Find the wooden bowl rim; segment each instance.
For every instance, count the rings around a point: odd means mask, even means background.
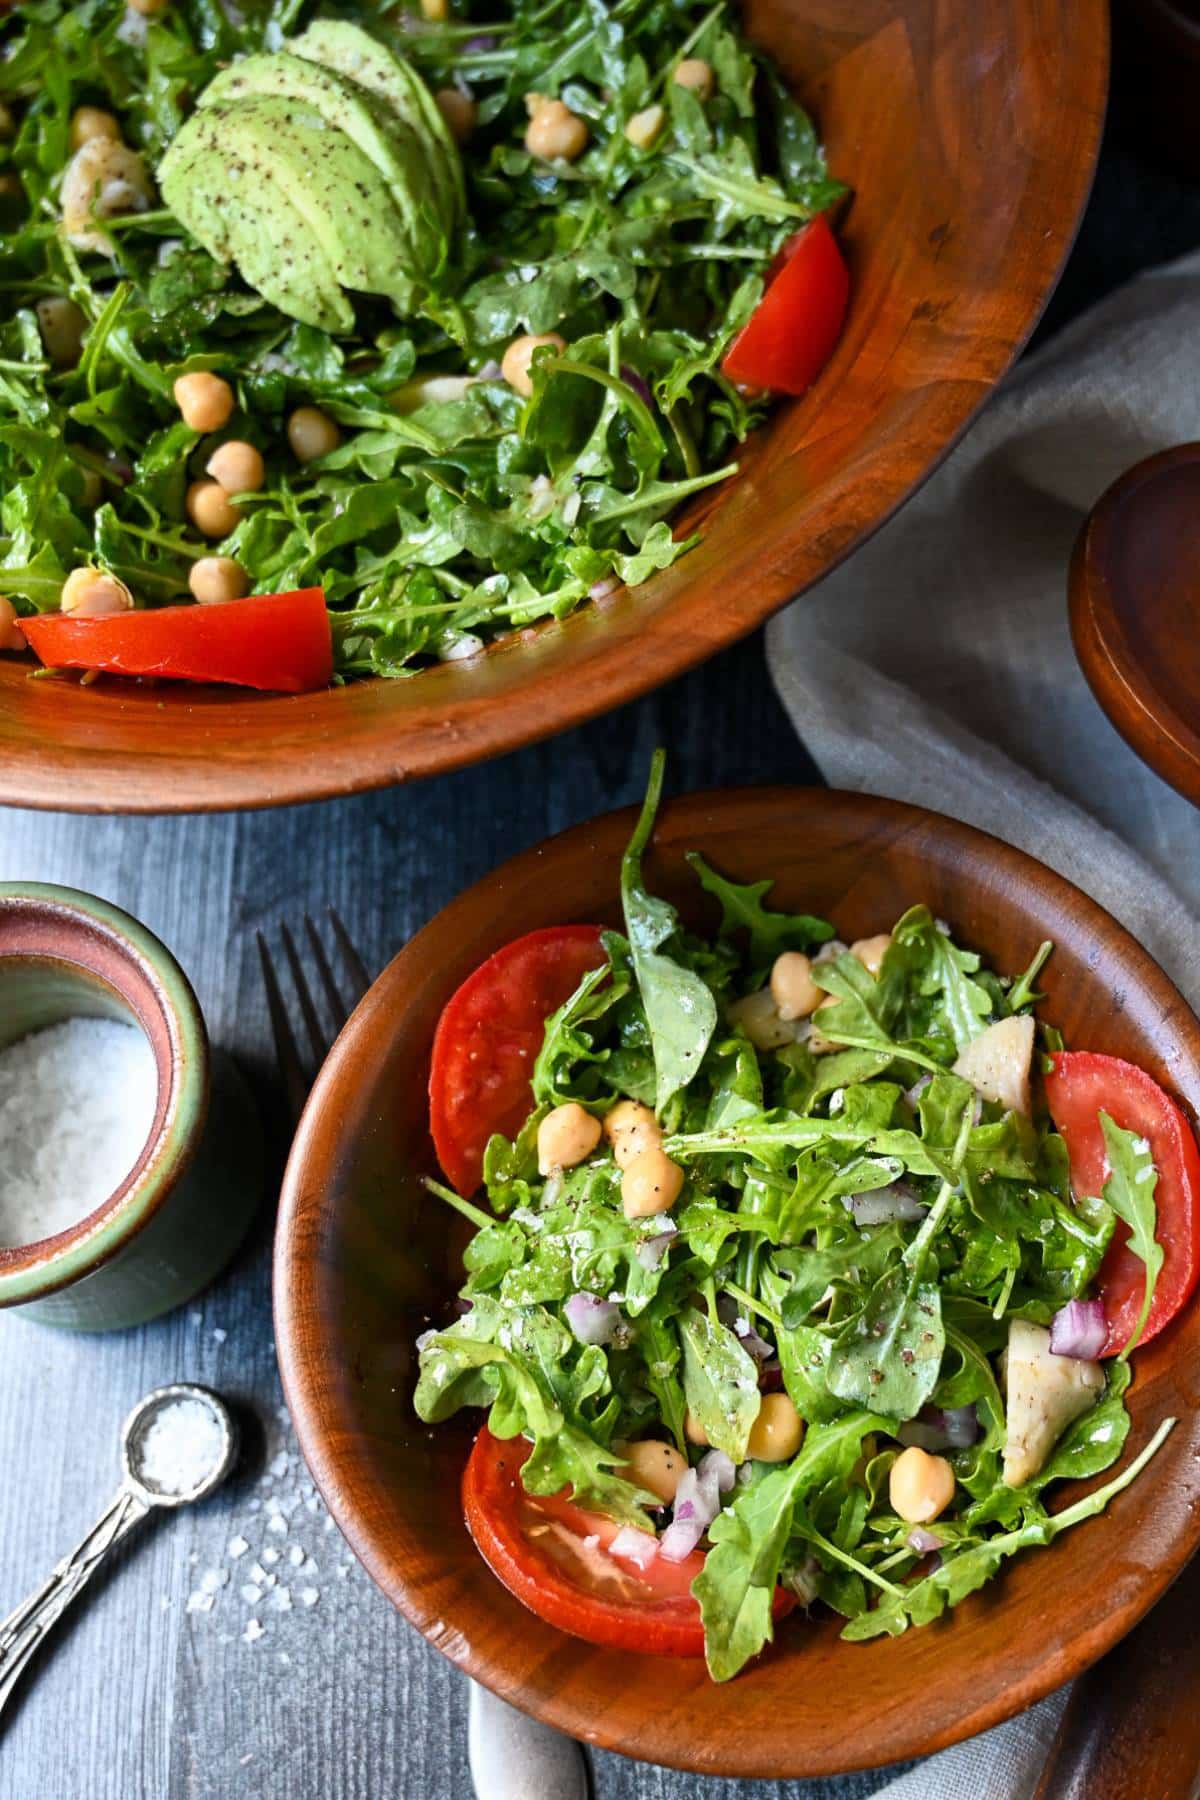
[[[597,832],[623,842],[638,812],[632,805],[576,825],[513,857],[452,900],[387,965],[344,1027],[315,1085],[294,1141],[282,1187],[273,1261],[273,1300],[277,1353],[283,1388],[305,1461],[341,1532],[374,1581],[414,1626],[460,1669],[530,1716],[598,1747],[629,1753],[632,1745],[601,1707],[589,1712],[554,1695],[539,1705],[506,1677],[503,1657],[474,1651],[467,1631],[449,1627],[435,1594],[410,1587],[392,1547],[357,1517],[352,1481],[343,1481],[342,1456],[355,1439],[337,1418],[324,1419],[319,1366],[304,1353],[301,1320],[318,1317],[319,1264],[313,1252],[329,1175],[339,1162],[339,1130],[325,1122],[340,1117],[339,1090],[358,1079],[375,1028],[390,1034],[405,1008],[404,991],[428,964],[429,951],[477,902],[536,871],[547,880],[555,860],[597,855]],[[863,1735],[836,1755],[796,1753],[786,1739],[754,1746],[748,1755],[678,1741],[657,1721],[635,1744],[639,1758],[694,1772],[744,1778],[789,1779],[834,1775],[927,1755],[1002,1723],[1036,1703],[1090,1667],[1145,1615],[1200,1545],[1200,1506],[1193,1503],[1168,1552],[1143,1574],[1133,1597],[1103,1614],[1069,1644],[1027,1657],[1019,1677],[931,1727],[907,1727],[891,1708],[873,1736]],[[851,829],[889,823],[898,834],[935,830],[948,845],[962,847],[994,877],[1040,887],[1047,909],[1067,909],[1109,949],[1159,1017],[1170,1020],[1176,1047],[1173,1066],[1191,1069],[1195,1093],[1200,1094],[1200,1021],[1169,977],[1127,929],[1086,893],[1033,857],[984,831],[926,808],[880,796],[822,788],[770,786],[705,790],[664,803],[649,854],[664,828],[702,848],[706,831],[732,810],[783,808],[790,821],[805,810],[837,809]]]
[[[1109,553],[1124,508],[1141,488],[1175,469],[1195,465],[1200,489],[1200,442],[1189,442],[1151,455],[1134,464],[1102,494],[1085,521],[1073,550],[1069,574],[1069,619],[1075,653],[1094,696],[1114,728],[1145,763],[1193,804],[1200,807],[1200,734],[1176,709],[1147,674],[1122,624],[1109,574]]]
[[[811,534],[799,534],[762,569],[730,589],[715,570],[706,583],[687,582],[662,611],[637,619],[642,600],[621,594],[566,618],[497,640],[482,657],[419,674],[419,703],[347,734],[343,723],[362,683],[307,696],[249,696],[243,691],[160,688],[155,703],[166,710],[152,740],[144,698],[101,683],[74,698],[95,710],[85,742],[64,746],[48,761],[37,732],[0,733],[0,770],[13,803],[40,810],[161,814],[264,808],[350,795],[458,769],[546,739],[642,696],[738,641],[838,566],[896,514],[955,447],[1027,341],[1057,282],[1076,235],[1097,165],[1108,81],[1110,21],[1104,0],[1070,0],[1073,54],[1038,29],[1038,0],[1016,0],[1014,15],[1028,27],[1043,61],[1062,51],[1058,85],[1070,87],[1072,112],[1081,119],[1072,160],[1064,166],[1058,113],[1044,106],[1022,124],[1029,159],[1040,166],[1050,222],[1027,239],[1028,299],[1009,325],[997,318],[968,333],[973,365],[941,343],[905,397],[912,404],[904,431],[860,460],[848,455],[821,487],[822,517],[841,507],[836,542],[812,561]],[[503,668],[516,656],[526,659],[521,674],[497,692],[472,687],[471,663]],[[223,756],[221,740],[253,733],[255,720],[271,721],[273,736],[252,755]],[[172,717],[197,715],[203,749],[176,746],[169,727]],[[13,709],[17,680],[0,667],[0,711]],[[905,447],[921,439],[925,460],[910,477]],[[129,722],[100,727],[98,716],[109,707],[130,712]],[[598,616],[617,621],[619,628],[586,642]],[[1022,234],[1024,213],[1015,209],[1011,232]],[[820,380],[805,401],[820,405]],[[378,681],[384,691],[406,684]]]

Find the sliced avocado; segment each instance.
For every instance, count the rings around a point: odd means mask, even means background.
[[[185,128],[228,159],[232,148],[246,165],[244,194],[248,205],[261,204],[278,191],[286,194],[323,250],[343,287],[389,297],[399,309],[410,309],[415,300],[413,248],[403,221],[377,168],[338,127],[329,125],[320,113],[302,102],[261,94],[224,106],[200,107]]]
[[[329,332],[353,330],[354,315],[324,247],[283,187],[274,182],[260,185],[252,197],[238,191],[249,169],[230,145],[214,148],[207,135],[194,130],[194,119],[183,126],[159,168],[158,177],[163,198],[198,242],[222,263],[234,262],[246,283],[289,316]]]
[[[387,184],[393,201],[408,227],[410,240],[420,248],[419,210],[432,184],[428,148],[409,124],[359,83],[317,62],[284,52],[250,55],[219,72],[199,98],[199,106],[229,105],[265,95],[294,100],[315,109],[329,127],[340,130],[374,165]]]
[[[429,166],[450,220],[458,222],[466,209],[461,157],[431,92],[413,68],[358,26],[345,20],[319,19],[310,24],[304,33],[287,46],[296,55],[320,64],[352,80],[379,98],[428,145]]]

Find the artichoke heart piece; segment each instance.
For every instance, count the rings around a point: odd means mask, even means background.
[[[355,317],[324,247],[295,206],[287,190],[273,184],[265,206],[262,189],[252,197],[240,191],[248,170],[227,148],[214,149],[207,136],[183,128],[159,170],[163,196],[200,244],[222,263],[235,262],[247,284],[289,316],[326,331],[351,331]]]
[[[307,108],[319,115],[327,127],[341,132],[372,164],[385,183],[404,226],[415,272],[433,278],[444,262],[448,246],[444,230],[427,231],[424,220],[437,209],[428,151],[409,124],[358,83],[320,64],[286,52],[250,55],[221,71],[201,94],[200,107],[229,107],[266,96],[295,101],[301,114]]]
[[[425,159],[448,233],[457,227],[465,213],[465,187],[460,154],[433,95],[415,70],[358,26],[343,20],[320,19],[311,23],[303,34],[288,45],[293,53],[347,77],[371,93],[416,133],[424,148]]]
[[[226,105],[201,106],[179,132],[160,169],[163,194],[186,226],[214,255],[219,253],[201,229],[201,218],[220,206],[234,184],[229,178],[237,167],[238,196],[247,219],[260,231],[269,229],[266,217],[284,195],[302,222],[301,231],[310,244],[297,243],[292,263],[297,275],[318,246],[342,287],[388,297],[399,312],[413,311],[423,284],[414,265],[413,246],[380,171],[340,128],[329,124],[316,109],[273,95],[257,95]],[[223,159],[225,177],[218,190],[201,193],[181,175],[192,147],[203,147]],[[264,290],[246,271],[252,246],[230,224],[226,249],[250,284]],[[289,279],[280,309],[298,318],[306,300]]]

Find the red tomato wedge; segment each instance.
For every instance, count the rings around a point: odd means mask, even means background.
[[[546,927],[516,939],[489,958],[456,991],[441,1013],[434,1040],[429,1086],[431,1130],[439,1162],[451,1184],[466,1197],[480,1185],[484,1151],[493,1133],[514,1137],[532,1109],[531,1073],[543,1040],[544,1020],[569,998],[585,974],[605,962],[600,925]]]
[[[545,1622],[596,1645],[642,1653],[679,1656],[703,1656],[704,1640],[699,1606],[689,1591],[705,1560],[697,1550],[677,1564],[656,1557],[645,1570],[608,1552],[620,1528],[614,1521],[575,1506],[565,1491],[549,1498],[528,1495],[518,1475],[531,1447],[524,1439],[498,1440],[484,1426],[476,1439],[463,1479],[463,1504],[468,1529],[487,1564],[513,1595]],[[772,1615],[781,1619],[794,1605],[793,1596],[778,1588]]]
[[[1049,1111],[1067,1146],[1073,1191],[1080,1195],[1101,1196],[1109,1168],[1098,1114],[1104,1110],[1118,1126],[1147,1139],[1158,1175],[1156,1237],[1165,1254],[1141,1344],[1158,1334],[1184,1306],[1200,1281],[1200,1152],[1193,1129],[1181,1109],[1146,1072],[1122,1060],[1091,1052],[1057,1053],[1045,1082]],[[1136,1327],[1145,1291],[1144,1264],[1127,1248],[1129,1229],[1120,1221],[1100,1268],[1098,1282],[1109,1331],[1103,1354],[1110,1357],[1124,1348]]]
[[[20,629],[45,665],[57,668],[78,668],[122,675],[232,684],[268,691],[299,693],[327,687],[332,676],[332,638],[323,589],[316,587],[284,593],[256,596],[218,605],[189,604],[96,617],[51,614],[21,619]]]
[[[725,355],[721,369],[731,382],[796,395],[806,392],[829,359],[841,333],[848,304],[850,275],[827,218],[820,214],[786,243],[768,275],[768,284],[758,306]]]

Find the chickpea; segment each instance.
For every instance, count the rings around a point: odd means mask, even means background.
[[[95,617],[115,614],[133,608],[133,597],[128,587],[114,575],[87,566],[74,569],[68,576],[61,591],[60,608],[64,614],[79,617]]]
[[[0,596],[0,652],[20,652],[26,648],[26,640],[20,626],[19,619],[14,606],[6,597]]]
[[[812,1015],[813,1027],[807,1039],[808,1048],[813,1055],[821,1055],[840,1050],[843,1046],[823,1033],[816,1023],[816,1017],[823,1008],[837,1003],[838,996],[831,993],[825,995]]]
[[[680,62],[675,69],[672,79],[679,85],[695,93],[702,103],[711,98],[715,88],[715,77],[713,68],[706,60],[698,58],[687,58]]]
[[[234,409],[235,399],[233,390],[229,383],[221,377],[208,371],[196,371],[179,376],[174,383],[173,395],[185,424],[197,432],[208,433],[219,430],[227,423]]]
[[[86,316],[77,304],[65,296],[55,295],[38,299],[35,309],[42,341],[47,355],[56,368],[73,367],[78,361],[87,324]]]
[[[773,1392],[762,1396],[758,1415],[751,1429],[747,1444],[747,1454],[750,1459],[774,1463],[788,1461],[799,1449],[804,1433],[804,1423],[791,1399],[783,1392]]]
[[[64,174],[60,193],[63,229],[74,247],[111,256],[116,252],[110,238],[92,222],[96,219],[103,220],[146,210],[154,203],[153,185],[141,156],[122,142],[104,136],[87,139],[74,154]]]
[[[449,13],[448,0],[420,0],[420,8],[423,16],[428,22],[440,23],[447,20]]]
[[[477,108],[474,100],[454,87],[437,89],[434,98],[453,139],[460,144],[467,142],[472,134],[476,123]]]
[[[624,135],[636,148],[647,150],[652,146],[662,130],[666,117],[665,110],[661,105],[655,104],[633,114],[625,124]]]
[[[883,958],[891,943],[891,933],[887,933],[856,941],[850,945],[850,952],[874,978],[878,979]]]
[[[586,121],[573,113],[560,99],[542,100],[532,113],[524,138],[525,148],[531,155],[548,161],[559,160],[574,161],[582,154],[588,143],[589,131]]]
[[[763,988],[730,1004],[726,1009],[726,1017],[731,1027],[740,1028],[755,1047],[763,1051],[773,1050],[795,1041],[795,1032],[790,1025],[782,1021],[776,1007],[770,988]]]
[[[801,952],[784,952],[775,960],[770,977],[770,991],[779,1018],[786,1022],[807,1017],[821,1004],[825,992],[813,981],[811,960]]]
[[[710,1441],[704,1427],[689,1408],[685,1411],[684,1426],[684,1434],[688,1442],[698,1447],[704,1447],[709,1445]]]
[[[196,480],[189,485],[185,498],[185,505],[189,517],[198,530],[208,537],[218,539],[228,536],[242,519],[242,512],[230,499],[224,488],[216,481]]]
[[[304,406],[294,410],[287,421],[287,436],[292,451],[301,463],[307,463],[325,456],[337,448],[341,441],[341,434],[335,422],[318,407]]]
[[[661,1143],[661,1131],[653,1110],[640,1102],[626,1099],[618,1102],[606,1116],[603,1126],[604,1135],[611,1145],[616,1162],[623,1169],[645,1150],[658,1148]]]
[[[104,109],[88,105],[76,108],[71,117],[69,129],[69,145],[73,153],[85,143],[94,139],[121,140],[121,130],[119,122],[114,114]]]
[[[625,1467],[620,1471],[624,1477],[667,1503],[673,1501],[681,1478],[689,1466],[685,1457],[672,1445],[658,1439],[647,1439],[613,1446],[623,1456]]]
[[[507,348],[501,362],[501,372],[504,379],[514,391],[527,399],[532,393],[531,363],[536,352],[545,346],[560,354],[567,348],[565,339],[555,332],[540,334],[525,334],[513,340]]]
[[[622,1204],[625,1216],[630,1219],[662,1213],[670,1209],[678,1198],[683,1186],[683,1170],[658,1147],[641,1150],[625,1167],[621,1183]]]
[[[202,604],[219,604],[240,599],[248,593],[250,584],[246,571],[238,561],[229,557],[213,556],[198,559],[193,565],[188,578],[189,589],[196,601]]]
[[[951,1502],[955,1489],[955,1475],[952,1465],[943,1457],[930,1454],[915,1445],[903,1450],[891,1467],[889,1478],[889,1498],[894,1511],[908,1523],[923,1524],[936,1520]]]
[[[553,1108],[539,1124],[537,1138],[539,1172],[545,1177],[556,1169],[573,1167],[584,1161],[595,1149],[601,1138],[601,1122],[574,1101]]]
[[[249,493],[261,488],[265,478],[263,457],[255,447],[247,442],[233,439],[219,446],[210,457],[206,465],[206,471],[228,494]]]

